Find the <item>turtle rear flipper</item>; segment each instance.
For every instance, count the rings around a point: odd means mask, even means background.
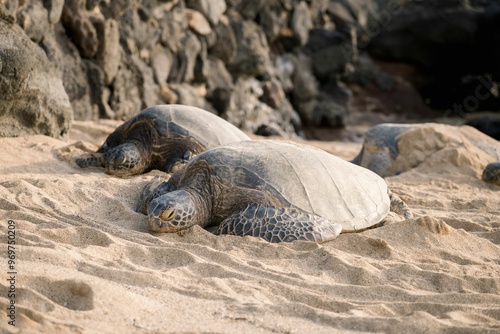
[[[319,243],[328,241],[336,238],[342,230],[342,225],[331,222],[319,216],[307,213],[294,208],[284,208],[254,203],[247,206],[244,210],[234,213],[223,221],[219,226],[216,234],[228,234],[232,235],[260,237],[270,242],[290,242],[298,240],[318,242]]]
[[[413,218],[413,214],[410,209],[404,201],[398,196],[389,190],[388,192],[390,200],[390,210],[406,220]]]
[[[78,166],[82,168],[91,167],[105,167],[105,159],[104,154],[100,153],[86,153],[79,157],[75,161]]]

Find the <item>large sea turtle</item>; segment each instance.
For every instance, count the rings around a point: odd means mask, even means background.
[[[108,137],[103,145],[94,153],[86,154],[75,161],[81,167],[93,166],[106,168],[107,173],[119,176],[125,176],[139,174],[154,169],[170,172],[174,166],[184,163],[194,155],[216,146],[251,139],[239,129],[223,119],[205,110],[191,106],[173,105],[158,105],[146,109],[122,124]]]
[[[137,210],[148,215],[150,229],[155,232],[177,232],[195,225],[204,227],[218,226],[217,234],[249,235],[263,238],[272,242],[303,240],[322,242],[333,239],[342,231],[347,232],[359,231],[375,225],[382,221],[393,207],[385,181],[375,173],[315,148],[281,141],[263,140],[259,141],[247,141],[216,147],[197,156],[172,175],[168,182],[160,182],[159,178],[153,179],[144,190]],[[408,207],[395,196],[393,202],[406,218],[412,217]]]

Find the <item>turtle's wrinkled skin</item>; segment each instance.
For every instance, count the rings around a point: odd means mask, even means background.
[[[322,242],[336,238],[340,232],[353,232],[362,230],[380,223],[389,212],[391,201],[385,181],[369,170],[352,164],[318,149],[281,141],[265,140],[259,141],[247,141],[221,146],[201,153],[172,175],[168,182],[162,182],[158,176],[145,187],[137,210],[148,215],[149,227],[154,232],[177,232],[198,225],[203,227],[218,226],[217,233],[259,237],[271,242],[288,242],[298,240]],[[409,209],[402,204],[402,211]],[[404,217],[412,217],[408,211]]]
[[[219,117],[207,111],[195,107],[178,105],[158,105],[146,109],[121,125],[108,137],[103,145],[94,153],[84,155],[75,161],[81,167],[105,167],[107,173],[118,176],[127,176],[144,173],[153,169],[170,172],[181,166],[195,155],[215,146],[250,139],[241,130]]]
[[[487,165],[484,170],[482,176],[482,180],[489,183],[496,184],[494,185],[500,186],[500,162],[495,162]]]

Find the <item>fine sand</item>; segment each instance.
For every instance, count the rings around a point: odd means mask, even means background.
[[[500,187],[484,183],[479,177],[485,165],[499,159],[456,141],[452,145],[444,140],[418,167],[386,180],[392,190],[406,201],[416,218],[355,234],[342,234],[335,240],[319,245],[312,243],[272,244],[252,237],[215,236],[197,226],[184,235],[149,233],[145,216],[134,211],[142,187],[159,171],[126,179],[108,176],[100,168],[80,169],[74,162],[75,157],[101,143],[118,123],[102,122],[75,122],[67,142],[41,136],[0,139],[0,269],[0,332],[5,333],[263,333],[357,333],[361,332],[410,333],[499,333],[500,327]],[[7,238],[9,220],[15,221],[15,298],[9,298]],[[310,142],[346,159],[352,159],[360,149],[360,144],[333,142]],[[15,327],[9,325],[6,314],[11,299],[15,300]]]

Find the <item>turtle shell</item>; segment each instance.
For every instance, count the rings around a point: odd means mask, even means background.
[[[380,222],[389,212],[390,204],[387,186],[383,179],[368,169],[358,166],[316,148],[281,141],[268,140],[246,141],[217,147],[200,154],[177,173],[189,172],[191,165],[201,161],[205,161],[214,177],[225,186],[250,188],[268,192],[287,206],[298,207],[304,211],[324,217],[334,223],[340,223],[343,227],[343,232],[352,232],[367,228]],[[180,181],[179,187],[189,186]]]
[[[118,127],[107,139],[101,150],[102,151],[122,144],[126,141],[131,139],[140,140],[146,140],[145,131],[152,131],[155,133],[148,138],[156,138],[156,142],[151,143],[153,149],[164,140],[190,140],[195,142],[206,149],[220,145],[243,140],[251,139],[235,126],[221,118],[205,110],[196,107],[171,104],[173,105],[158,105],[147,108]],[[139,138],[131,138],[131,136],[139,136]],[[133,131],[139,128],[142,131]]]

